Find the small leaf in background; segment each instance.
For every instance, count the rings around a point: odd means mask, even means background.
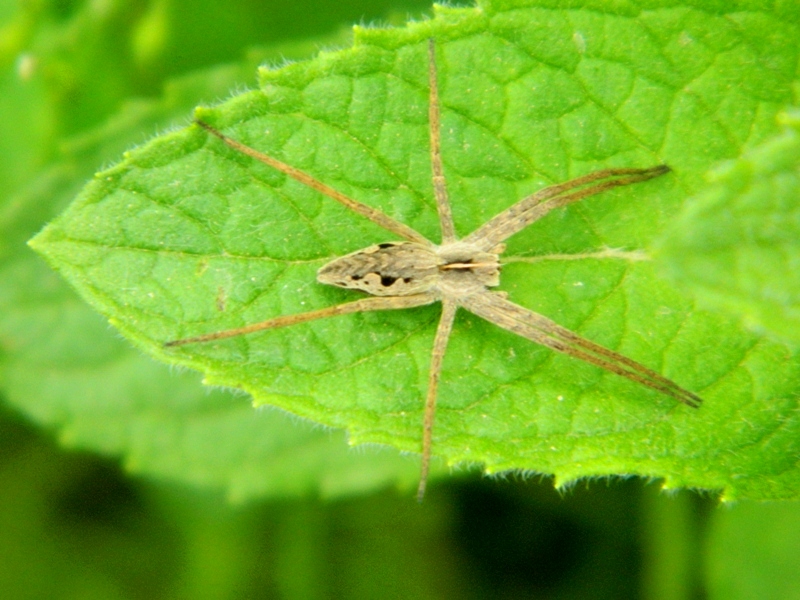
[[[730,510],[719,510],[714,513],[710,522],[705,546],[706,554],[708,597],[712,600],[747,600],[753,598],[764,600],[784,600],[800,598],[800,571],[797,567],[797,558],[800,553],[800,505],[796,503],[764,503],[744,502],[733,506]]]
[[[795,110],[783,115],[783,130],[745,153],[742,157],[716,169],[709,187],[688,202],[686,208],[671,226],[662,240],[661,252],[669,274],[688,288],[706,308],[722,309],[739,318],[750,328],[766,332],[795,344],[800,343],[800,113]]]

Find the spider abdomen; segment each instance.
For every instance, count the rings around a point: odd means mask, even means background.
[[[438,275],[438,265],[439,259],[432,248],[412,242],[389,242],[370,246],[329,262],[318,271],[317,280],[321,283],[351,289],[358,289],[377,296],[407,296],[431,291],[435,286]]]
[[[433,292],[456,298],[468,296],[499,284],[499,262],[497,254],[482,251],[471,244],[455,242],[436,247],[410,242],[389,242],[370,246],[329,262],[318,271],[317,278],[321,283],[349,289],[358,289],[377,296],[405,296]]]

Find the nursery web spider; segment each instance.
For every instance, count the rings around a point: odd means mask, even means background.
[[[648,180],[669,172],[669,167],[662,165],[646,168],[616,168],[600,170],[541,190],[517,202],[462,239],[456,236],[443,171],[440,147],[440,118],[434,41],[430,39],[428,48],[429,64],[429,119],[432,178],[442,237],[441,244],[435,244],[413,229],[378,210],[356,201],[297,169],[234,140],[202,121],[197,124],[232,148],[268,165],[329,197],[404,240],[377,244],[336,259],[319,269],[317,278],[320,283],[367,292],[372,296],[306,313],[282,316],[242,327],[166,342],[169,347],[206,342],[351,313],[412,308],[441,301],[442,311],[433,343],[423,424],[421,473],[417,496],[421,500],[425,492],[432,450],[432,436],[438,387],[443,360],[457,310],[461,307],[505,329],[551,349],[579,359],[658,391],[694,408],[700,407],[701,398],[654,371],[635,361],[585,339],[551,320],[510,301],[505,293],[489,290],[499,284],[500,259],[505,240],[556,209],[610,189]]]

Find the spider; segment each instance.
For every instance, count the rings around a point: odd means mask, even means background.
[[[457,310],[462,308],[502,328],[556,351],[577,358],[660,392],[696,409],[702,401],[700,397],[635,361],[581,337],[544,316],[511,302],[506,293],[489,290],[499,285],[500,259],[505,240],[556,209],[610,189],[652,179],[671,171],[668,166],[604,169],[538,191],[511,206],[462,239],[456,237],[443,169],[440,147],[440,122],[435,43],[431,38],[428,47],[430,152],[433,184],[442,238],[438,246],[413,229],[376,209],[354,200],[301,171],[228,137],[207,123],[197,120],[196,124],[234,149],[268,165],[329,197],[404,240],[376,244],[331,261],[319,269],[317,279],[320,283],[366,292],[372,296],[305,313],[277,317],[243,327],[170,341],[165,346],[172,347],[205,342],[351,313],[412,308],[441,301],[442,310],[433,344],[423,422],[421,470],[417,496],[420,501],[425,493],[430,466],[437,392],[443,361]]]

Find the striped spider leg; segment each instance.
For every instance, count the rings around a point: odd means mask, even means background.
[[[604,169],[539,191],[517,202],[462,239],[456,237],[443,169],[440,146],[440,118],[434,41],[430,39],[428,48],[430,97],[429,103],[430,150],[433,184],[442,239],[437,245],[406,225],[377,210],[346,196],[298,169],[240,143],[200,120],[197,124],[230,147],[268,165],[327,196],[404,240],[373,245],[329,262],[318,271],[317,279],[320,283],[367,292],[370,296],[334,306],[299,314],[276,317],[243,327],[170,341],[164,346],[172,347],[205,342],[351,313],[412,308],[441,301],[442,310],[433,343],[423,421],[421,472],[417,496],[421,500],[425,492],[430,465],[437,394],[442,365],[457,310],[461,307],[507,330],[551,349],[579,359],[658,391],[694,408],[700,407],[701,398],[654,371],[628,358],[581,337],[551,320],[510,301],[504,293],[489,290],[499,284],[500,259],[505,240],[556,209],[610,189],[652,179],[668,172],[670,167]]]

